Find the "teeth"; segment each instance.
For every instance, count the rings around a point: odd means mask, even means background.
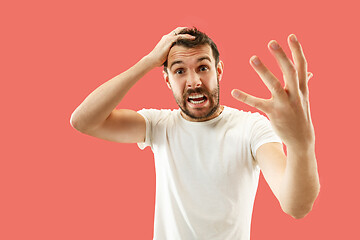
[[[204,99],[199,101],[195,101],[190,99],[190,102],[194,104],[199,104],[205,101]]]
[[[195,94],[191,96],[189,96],[189,99],[201,98],[205,96],[202,94]]]

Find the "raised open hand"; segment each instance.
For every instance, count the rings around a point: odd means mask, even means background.
[[[315,138],[314,130],[310,114],[309,97],[308,82],[313,74],[307,72],[307,63],[301,46],[294,34],[288,36],[288,43],[292,52],[293,62],[288,58],[283,50],[277,42],[273,40],[269,42],[268,46],[270,51],[274,56],[283,73],[285,85],[283,88],[280,82],[264,64],[260,60],[257,56],[253,56],[250,60],[251,65],[260,77],[273,96],[269,99],[263,99],[252,96],[237,89],[232,90],[232,96],[236,99],[262,111],[267,115],[275,131],[286,145],[290,145],[296,147],[310,144],[314,144]]]

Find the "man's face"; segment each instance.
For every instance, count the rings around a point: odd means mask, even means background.
[[[171,48],[168,57],[168,74],[164,73],[164,77],[170,89],[171,88],[176,101],[183,113],[186,114],[185,118],[194,121],[204,121],[216,116],[219,111],[219,80],[221,80],[223,69],[223,64],[220,60],[218,66],[215,66],[215,60],[213,57],[211,48],[208,44],[193,48],[188,48],[176,45]]]

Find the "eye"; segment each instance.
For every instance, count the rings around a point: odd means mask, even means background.
[[[208,66],[204,65],[203,65],[199,67],[199,71],[206,71],[210,68]]]
[[[183,74],[184,73],[184,69],[183,69],[179,68],[181,69],[176,69],[175,72],[175,74]]]

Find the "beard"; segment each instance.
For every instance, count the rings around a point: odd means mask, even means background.
[[[209,91],[203,87],[199,87],[194,89],[189,89],[180,97],[176,96],[173,91],[173,94],[177,104],[184,114],[193,119],[199,120],[206,119],[211,116],[218,110],[219,106],[219,79],[217,79],[217,87],[213,91]],[[201,113],[197,112],[196,107],[195,109],[195,113],[191,111],[188,107],[188,101],[189,95],[195,93],[206,95],[207,101],[209,101],[209,105],[208,109],[204,112]]]

